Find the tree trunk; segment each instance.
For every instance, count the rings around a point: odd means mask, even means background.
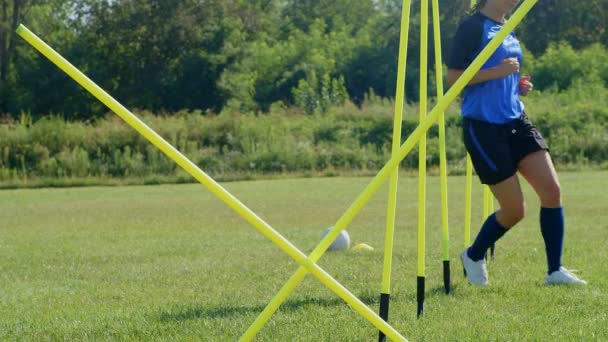
[[[16,39],[14,39],[16,36],[15,30],[16,30],[21,16],[21,12],[22,6],[27,0],[14,0],[14,2],[10,30],[7,34],[8,41],[7,56],[7,62],[10,66],[10,63],[14,62],[15,55],[15,51]]]
[[[8,0],[2,0],[2,6],[0,14],[0,82],[3,83],[6,79],[8,67],[8,36],[9,26],[7,22],[8,16]]]
[[[6,112],[6,82],[8,69],[8,65],[7,36],[9,31],[7,22],[8,16],[8,0],[1,0],[0,17],[0,114]]]

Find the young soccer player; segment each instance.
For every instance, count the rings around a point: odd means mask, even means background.
[[[540,199],[540,226],[545,245],[548,264],[548,270],[545,280],[546,285],[563,284],[587,284],[561,265],[564,234],[564,214],[561,201],[560,184],[546,144],[541,134],[526,116],[520,96],[525,96],[533,87],[529,77],[521,77],[520,72],[522,53],[520,44],[514,33],[510,33],[497,50],[468,84],[463,93],[462,107],[464,142],[473,162],[474,167],[482,183],[489,185],[500,206],[499,210],[487,218],[473,244],[460,254],[469,283],[480,285],[488,285],[488,275],[484,257],[488,248],[498,240],[524,217],[525,206],[518,173],[530,184]],[[448,84],[453,84],[504,24],[508,14],[518,4],[519,0],[480,0],[471,15],[462,21],[453,39],[451,55],[448,61]]]

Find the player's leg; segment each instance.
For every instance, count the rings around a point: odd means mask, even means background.
[[[473,162],[474,167],[482,183],[488,184],[500,204],[500,208],[497,212],[490,215],[485,221],[473,244],[461,253],[461,257],[469,282],[479,285],[485,285],[489,282],[484,257],[488,248],[502,237],[508,230],[521,220],[524,214],[524,202],[517,174],[516,166],[512,159],[508,138],[502,126],[471,120],[464,120],[464,142]]]
[[[519,171],[532,187],[537,194],[541,202],[540,217],[541,232],[545,243],[548,267],[548,275],[545,281],[549,284],[559,284],[566,283],[583,284],[585,282],[563,268],[562,263],[563,245],[565,229],[564,213],[561,200],[561,189],[558,177],[549,154],[546,150],[539,150],[528,155],[521,160],[518,166]]]
[[[484,258],[488,248],[502,237],[508,230],[514,226],[524,217],[525,211],[525,204],[519,181],[518,176],[515,174],[497,184],[490,185],[490,188],[498,202],[500,207],[498,211],[489,216],[484,223],[472,246],[469,248],[467,254],[474,261],[478,261]]]

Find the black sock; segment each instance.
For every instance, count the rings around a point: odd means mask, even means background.
[[[540,221],[541,231],[545,244],[548,266],[548,274],[558,270],[562,266],[561,261],[565,228],[565,224],[563,208],[541,208],[540,215]]]
[[[496,212],[487,218],[475,240],[472,246],[468,249],[467,253],[470,258],[474,261],[478,261],[484,258],[485,255],[488,248],[503,236],[508,230],[503,227],[496,219]]]

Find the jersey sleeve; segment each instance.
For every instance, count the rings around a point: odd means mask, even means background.
[[[448,68],[451,69],[464,70],[472,63],[481,45],[483,30],[483,23],[471,17],[460,24],[453,38],[450,55],[447,64]]]

